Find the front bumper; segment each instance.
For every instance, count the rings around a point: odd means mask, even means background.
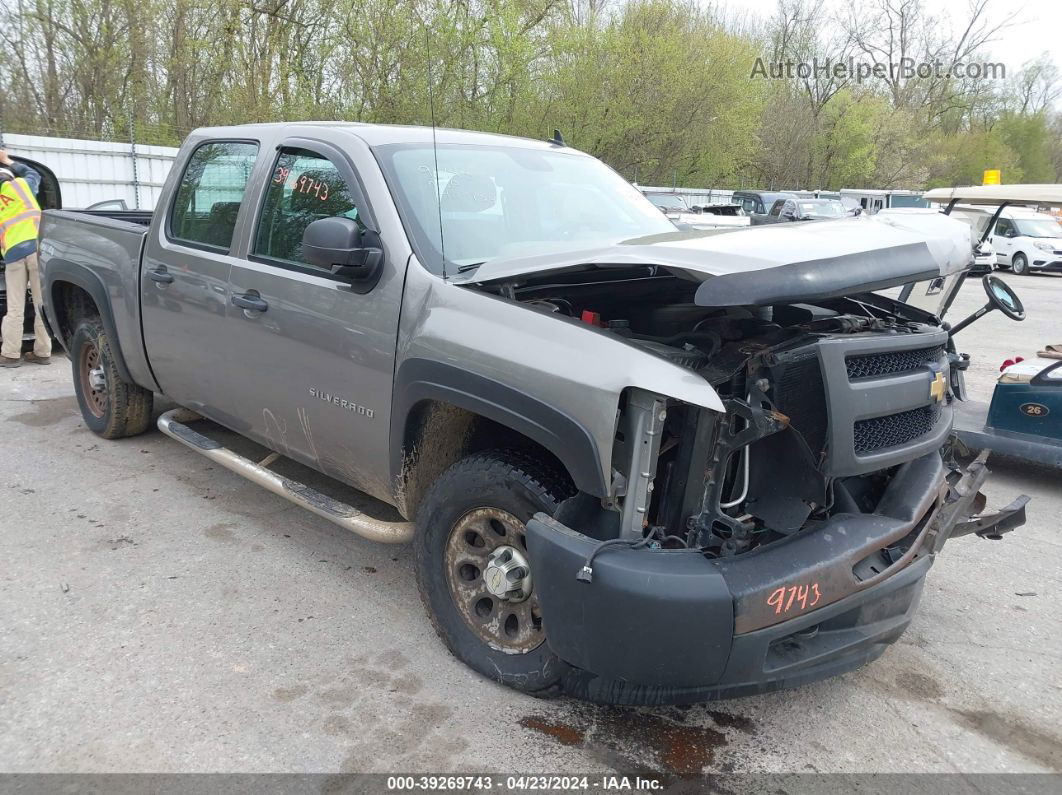
[[[876,658],[903,633],[914,614],[932,558],[957,526],[978,509],[978,489],[988,472],[981,457],[964,472],[946,473],[937,452],[909,463],[874,515],[841,515],[790,538],[741,556],[710,560],[695,550],[607,549],[594,560],[592,583],[575,579],[597,542],[539,513],[528,524],[527,538],[548,644],[571,668],[563,683],[570,695],[598,702],[629,704],[687,703],[759,693],[795,686],[839,674]],[[965,529],[987,537],[1016,527],[1022,520],[1014,513],[979,518],[976,529]]]
[[[1039,251],[1035,251],[1031,256],[1029,262],[1029,270],[1033,272],[1062,272],[1062,259],[1055,253]]]

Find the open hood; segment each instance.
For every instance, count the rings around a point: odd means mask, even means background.
[[[704,283],[697,289],[696,302],[705,306],[758,305],[806,300],[873,290],[954,274],[968,268],[973,258],[969,227],[960,221],[938,214],[882,218],[870,216],[800,224],[764,225],[744,229],[679,232],[633,239],[581,250],[570,250],[517,258],[488,261],[474,271],[453,278],[455,284],[514,282],[564,271],[609,267],[656,266]]]

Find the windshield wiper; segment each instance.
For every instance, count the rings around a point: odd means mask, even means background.
[[[485,261],[480,262],[467,264],[457,267],[457,273],[460,274],[473,270],[481,266]]]

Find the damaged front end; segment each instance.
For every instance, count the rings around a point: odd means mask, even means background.
[[[928,218],[921,233],[856,222],[807,226],[801,231],[742,232],[638,248],[654,264],[634,265],[617,249],[600,252],[595,262],[535,272],[528,263],[499,263],[477,288],[615,340],[700,376],[719,398],[714,404],[683,401],[666,384],[629,386],[619,399],[607,495],[579,492],[550,516],[538,513],[528,525],[527,541],[548,644],[573,669],[565,682],[569,693],[592,700],[626,703],[693,701],[772,690],[830,676],[875,658],[904,631],[916,607],[926,571],[948,537],[970,533],[993,539],[1024,522],[1024,497],[996,515],[985,515],[979,488],[988,473],[983,456],[962,469],[948,452],[954,402],[961,397],[963,366],[939,317],[872,291],[961,270],[969,256],[968,231]],[[790,263],[786,246],[817,247],[821,257]]]
[[[963,470],[946,451],[952,420],[954,354],[947,335],[932,319],[873,293],[759,307],[707,307],[695,303],[654,305],[643,288],[634,304],[617,299],[590,317],[601,329],[700,374],[718,393],[725,411],[696,406],[639,387],[626,390],[620,403],[609,493],[605,499],[581,493],[564,503],[553,517],[539,514],[529,523],[527,538],[549,646],[572,667],[567,690],[586,699],[630,703],[693,701],[770,690],[830,676],[874,659],[903,632],[910,620],[934,555],[950,536],[972,533],[992,539],[1024,522],[1024,498],[989,517],[978,489],[988,473],[983,456]],[[572,291],[565,298],[537,296],[535,302],[575,305]]]
[[[554,518],[539,513],[528,526],[528,542],[550,647],[576,669],[567,682],[570,693],[593,700],[629,703],[693,701],[761,692],[830,676],[872,660],[901,635],[913,615],[931,559],[950,536],[972,533],[992,539],[1024,523],[1024,496],[997,514],[985,515],[979,489],[988,474],[984,455],[963,470],[942,452],[950,429],[950,397],[933,393],[949,363],[941,331],[897,333],[796,334],[780,344],[766,338],[735,347],[745,358],[725,366],[721,357],[708,374],[724,397],[725,414],[679,404],[639,391],[627,395],[615,452],[617,494],[614,505],[581,494],[563,504]]]

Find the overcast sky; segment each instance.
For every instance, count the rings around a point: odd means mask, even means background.
[[[1016,11],[1018,15],[1014,23],[999,34],[998,39],[989,46],[990,60],[1005,63],[1008,77],[1018,72],[1024,63],[1034,59],[1044,52],[1050,53],[1055,63],[1062,71],[1062,0],[991,0],[987,10],[988,18],[995,22]],[[968,19],[968,0],[927,0],[927,9],[930,14],[946,21],[951,20],[957,27]],[[756,17],[767,19],[777,10],[777,0],[722,0],[720,4],[738,13],[746,12]],[[847,0],[827,0],[836,6],[841,3],[848,4]]]

